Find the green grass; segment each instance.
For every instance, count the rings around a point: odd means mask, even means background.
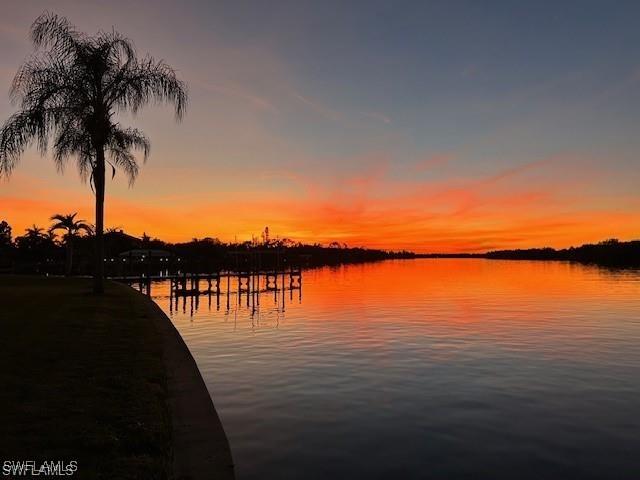
[[[74,279],[0,276],[0,419],[0,468],[3,460],[77,460],[79,468],[74,478],[134,479],[167,478],[170,464],[170,423],[166,397],[166,380],[160,338],[149,315],[144,299],[120,285],[108,284],[104,296],[92,295],[90,280]]]

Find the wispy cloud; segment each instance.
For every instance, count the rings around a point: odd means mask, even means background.
[[[418,172],[423,172],[434,168],[441,167],[453,161],[456,157],[455,153],[441,152],[432,154],[420,160],[414,164],[414,170]]]
[[[345,115],[338,111],[325,106],[320,103],[300,94],[297,92],[293,92],[292,95],[294,98],[306,106],[319,115],[329,120],[339,122],[345,122]]]
[[[230,97],[240,99],[248,103],[261,110],[266,110],[272,112],[277,112],[278,110],[269,100],[237,85],[227,85],[201,81],[196,79],[191,81],[203,89]]]
[[[477,186],[486,186],[514,177],[543,166],[548,165],[552,162],[552,158],[543,158],[520,165],[504,169],[494,174],[484,178],[477,182]]]
[[[387,116],[382,113],[373,111],[371,112],[361,112],[363,116],[372,118],[372,119],[380,121],[386,124],[388,124],[392,123],[392,120]]]

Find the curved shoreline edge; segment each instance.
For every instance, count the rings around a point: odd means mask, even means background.
[[[210,394],[195,361],[183,339],[171,321],[160,307],[149,298],[132,288],[121,285],[134,292],[136,298],[145,304],[147,310],[162,339],[163,359],[167,377],[167,402],[171,419],[171,430],[173,453],[172,464],[173,478],[177,480],[187,480],[210,479],[231,480],[235,479],[234,467],[229,443],[222,424],[216,411]]]

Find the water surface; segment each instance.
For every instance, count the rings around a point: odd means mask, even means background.
[[[218,306],[216,296],[170,306],[167,283],[154,287],[154,299],[169,314],[196,359],[228,435],[239,479],[471,478],[538,479],[640,478],[640,272],[619,272],[560,262],[495,261],[476,259],[429,259],[388,262],[304,271],[302,290],[273,293],[262,294],[256,307],[247,307],[245,298],[222,295]]]

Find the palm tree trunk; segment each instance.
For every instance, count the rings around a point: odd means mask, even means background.
[[[69,234],[66,241],[66,262],[65,275],[67,276],[71,276],[72,268],[72,264],[73,246],[72,244],[73,240],[71,235]]]
[[[94,274],[94,293],[100,294],[104,292],[104,213],[105,181],[105,159],[103,146],[97,149],[96,162],[96,166],[94,170],[94,180],[96,200],[95,209],[95,224],[96,228],[95,233]]]

